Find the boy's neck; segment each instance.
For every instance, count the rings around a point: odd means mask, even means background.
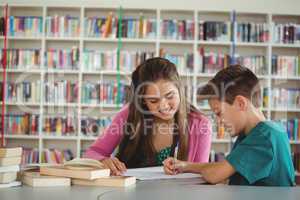
[[[259,109],[255,108],[251,109],[250,113],[249,113],[245,129],[244,130],[244,134],[247,135],[249,134],[251,130],[257,126],[257,124],[261,122],[266,120],[265,116],[264,115]]]

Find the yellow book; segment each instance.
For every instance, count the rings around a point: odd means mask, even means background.
[[[50,176],[42,175],[38,172],[24,172],[22,178],[22,182],[27,185],[34,187],[47,187],[66,186],[70,186],[71,184],[71,180],[70,178],[60,177]]]
[[[111,28],[112,24],[112,20],[113,14],[111,13],[110,12],[106,20],[105,25],[105,31],[103,33],[103,37],[106,38],[108,37],[111,32],[112,26]]]
[[[94,186],[98,186],[117,187],[127,187],[135,184],[136,182],[136,178],[131,176],[110,176],[112,177],[101,178],[93,180],[92,180],[72,179],[72,184],[75,185]]]

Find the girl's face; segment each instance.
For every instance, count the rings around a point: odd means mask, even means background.
[[[178,109],[180,102],[179,92],[177,88],[174,84],[173,82],[165,80],[158,80],[158,81],[148,84],[147,84],[144,97],[144,101],[147,106],[149,111],[156,117],[163,120],[169,120],[173,118]]]

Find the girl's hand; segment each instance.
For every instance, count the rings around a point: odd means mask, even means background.
[[[114,158],[116,157],[112,158],[108,158],[104,159],[101,161],[104,165],[107,168],[111,170],[111,175],[119,176],[123,174],[123,173],[127,171],[127,169],[124,163],[118,160],[118,158]]]
[[[167,159],[163,161],[164,167],[164,171],[166,174],[173,175],[180,173],[185,172],[185,167],[187,166],[187,162],[178,160],[172,157],[171,157],[167,158]]]

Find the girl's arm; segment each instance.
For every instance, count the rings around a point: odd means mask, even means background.
[[[209,162],[209,157],[211,149],[212,128],[212,126],[210,120],[204,116],[201,116],[201,118],[198,117],[193,120],[192,127],[190,127],[190,140],[189,144],[190,154],[187,161],[201,163],[205,163]]]
[[[121,141],[123,134],[123,128],[125,123],[126,123],[128,115],[128,106],[125,106],[114,118],[110,126],[106,128],[104,132],[97,139],[86,151],[84,155],[85,158],[89,158],[98,160],[102,160],[110,157],[112,153]]]
[[[207,163],[209,162],[209,158],[211,147],[212,128],[212,127],[211,123],[209,119],[203,116],[203,117],[199,123],[198,122],[197,135],[197,146],[198,150],[196,154],[195,158],[193,162],[203,163]]]

